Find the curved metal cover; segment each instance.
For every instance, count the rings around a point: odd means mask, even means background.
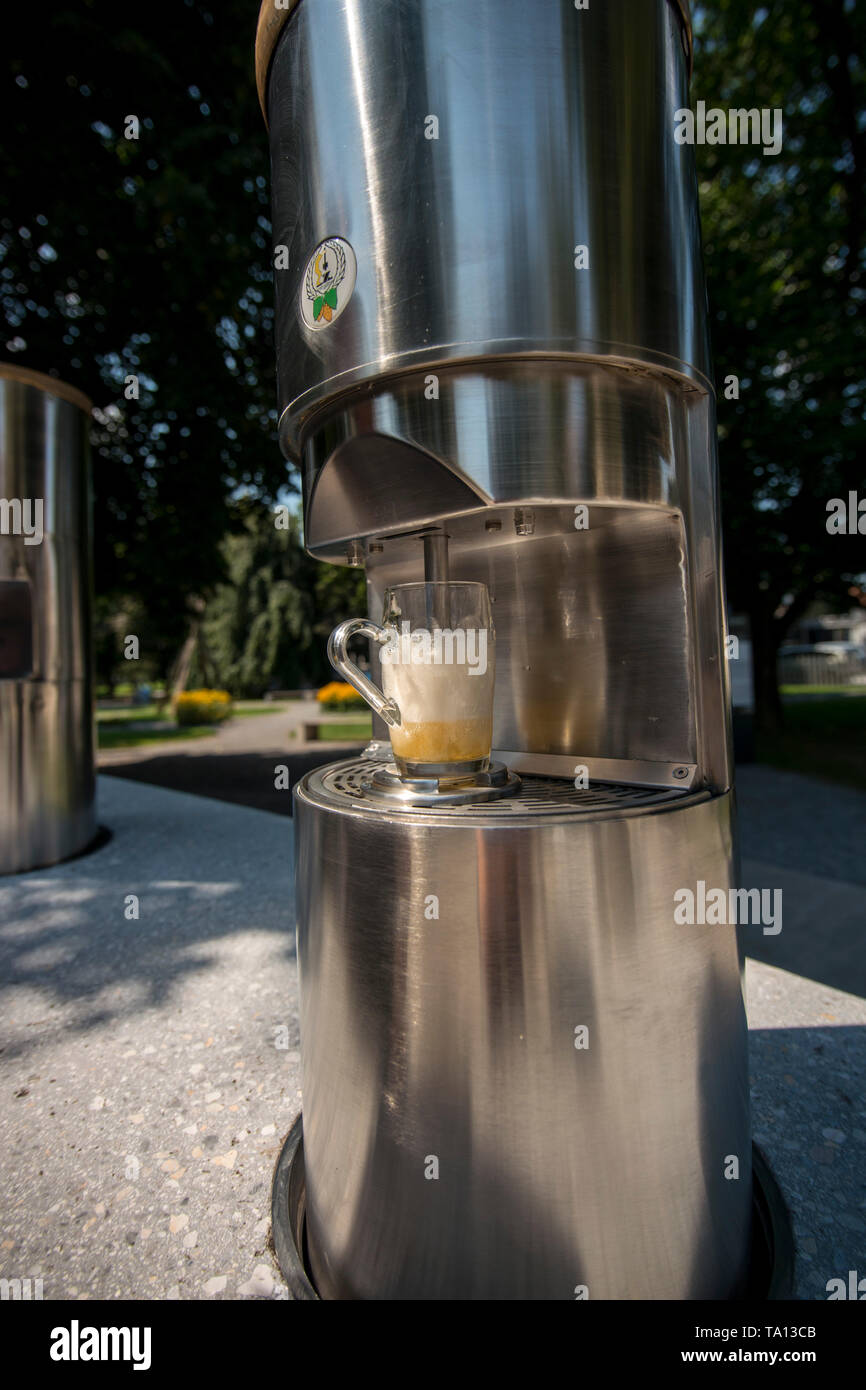
[[[278,9],[275,4],[275,0],[262,0],[258,21],[255,44],[255,67],[257,88],[261,108],[267,125],[267,83],[270,64],[277,42],[288,19],[301,0],[285,0],[284,7]]]
[[[32,386],[60,399],[68,401],[89,415],[93,408],[91,399],[76,388],[54,376],[23,367],[14,363],[0,362],[0,379],[15,381]]]
[[[285,24],[301,0],[284,0],[284,8],[277,9],[273,0],[262,0],[255,41],[255,67],[257,87],[261,109],[267,125],[267,85],[271,60]],[[689,65],[689,73],[691,77],[693,58],[693,33],[689,0],[669,0],[677,10],[683,27],[684,45]],[[540,0],[530,0],[537,5]],[[523,4],[531,1],[522,0]]]
[[[351,388],[380,389],[386,375],[508,359],[630,361],[712,388],[694,151],[674,140],[674,113],[688,101],[686,66],[676,14],[668,0],[611,0],[582,14],[570,0],[548,0],[537,8],[488,0],[457,6],[449,0],[394,0],[384,7],[335,7],[326,0],[305,0],[294,12],[291,40],[276,46],[269,80],[276,329],[281,444],[296,459],[316,413],[342,402]],[[332,285],[334,316],[309,322],[317,252],[328,245],[344,252],[352,272]]]
[[[433,456],[402,441],[372,433],[337,447],[315,477],[305,511],[305,544],[311,550],[338,537],[344,540],[396,526],[423,526],[431,516],[444,516],[484,505],[489,499]]]

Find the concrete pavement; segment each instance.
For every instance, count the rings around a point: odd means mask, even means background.
[[[277,1296],[283,1286],[268,1247],[270,1184],[279,1147],[300,1106],[296,971],[292,929],[291,822],[255,810],[110,779],[100,779],[100,819],[115,832],[108,847],[64,865],[0,881],[0,972],[4,1023],[0,1075],[0,1117],[4,1138],[0,1163],[0,1277],[43,1277],[45,1299]],[[139,918],[128,918],[131,894],[138,899]]]

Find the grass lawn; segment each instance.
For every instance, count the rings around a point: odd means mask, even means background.
[[[132,747],[155,742],[185,740],[206,737],[215,733],[219,725],[184,726],[178,727],[172,721],[168,703],[161,708],[155,703],[122,708],[97,709],[97,742],[100,749]]]
[[[866,686],[860,685],[780,685],[780,692],[785,697],[803,695],[825,695],[866,696]]]
[[[285,703],[259,701],[261,702],[246,702],[232,705],[232,716],[246,717],[271,714],[280,712],[289,707]]]
[[[319,726],[317,732],[318,741],[369,741],[372,736],[372,720],[361,719],[355,723],[324,723]]]
[[[97,719],[100,724],[122,722],[141,722],[157,719],[171,719],[170,703],[166,702],[162,707],[162,713],[156,702],[135,706],[104,708],[97,708]],[[246,701],[232,704],[231,716],[247,717],[277,713],[289,708],[286,703]]]
[[[116,708],[97,709],[97,721],[99,725],[108,724],[121,724],[131,722],[141,722],[169,717],[168,705],[161,716],[156,702],[144,705]]]
[[[785,729],[778,735],[756,735],[757,760],[783,769],[800,772],[830,781],[866,790],[866,689],[860,687],[832,688],[832,694],[819,687],[786,687],[784,703]],[[804,700],[790,699],[790,693],[810,693],[811,698]]]

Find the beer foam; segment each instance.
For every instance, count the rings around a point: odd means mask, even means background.
[[[402,723],[421,724],[426,721],[449,722],[460,720],[489,719],[491,714],[494,672],[489,653],[487,670],[481,674],[471,674],[473,668],[467,665],[382,663],[382,685],[385,695],[395,700],[400,710]]]

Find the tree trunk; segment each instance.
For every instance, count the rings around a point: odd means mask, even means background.
[[[172,703],[178,694],[185,690],[194,655],[199,643],[201,620],[205,605],[202,599],[196,597],[188,599],[190,618],[188,632],[169,677],[170,695]]]
[[[755,729],[762,733],[779,733],[783,726],[783,712],[777,673],[777,657],[782,633],[768,607],[758,605],[749,612],[753,665],[753,687],[755,707]]]
[[[197,620],[193,619],[191,625],[191,630],[184,642],[170,676],[170,698],[173,703],[177,695],[185,691],[197,639]]]

